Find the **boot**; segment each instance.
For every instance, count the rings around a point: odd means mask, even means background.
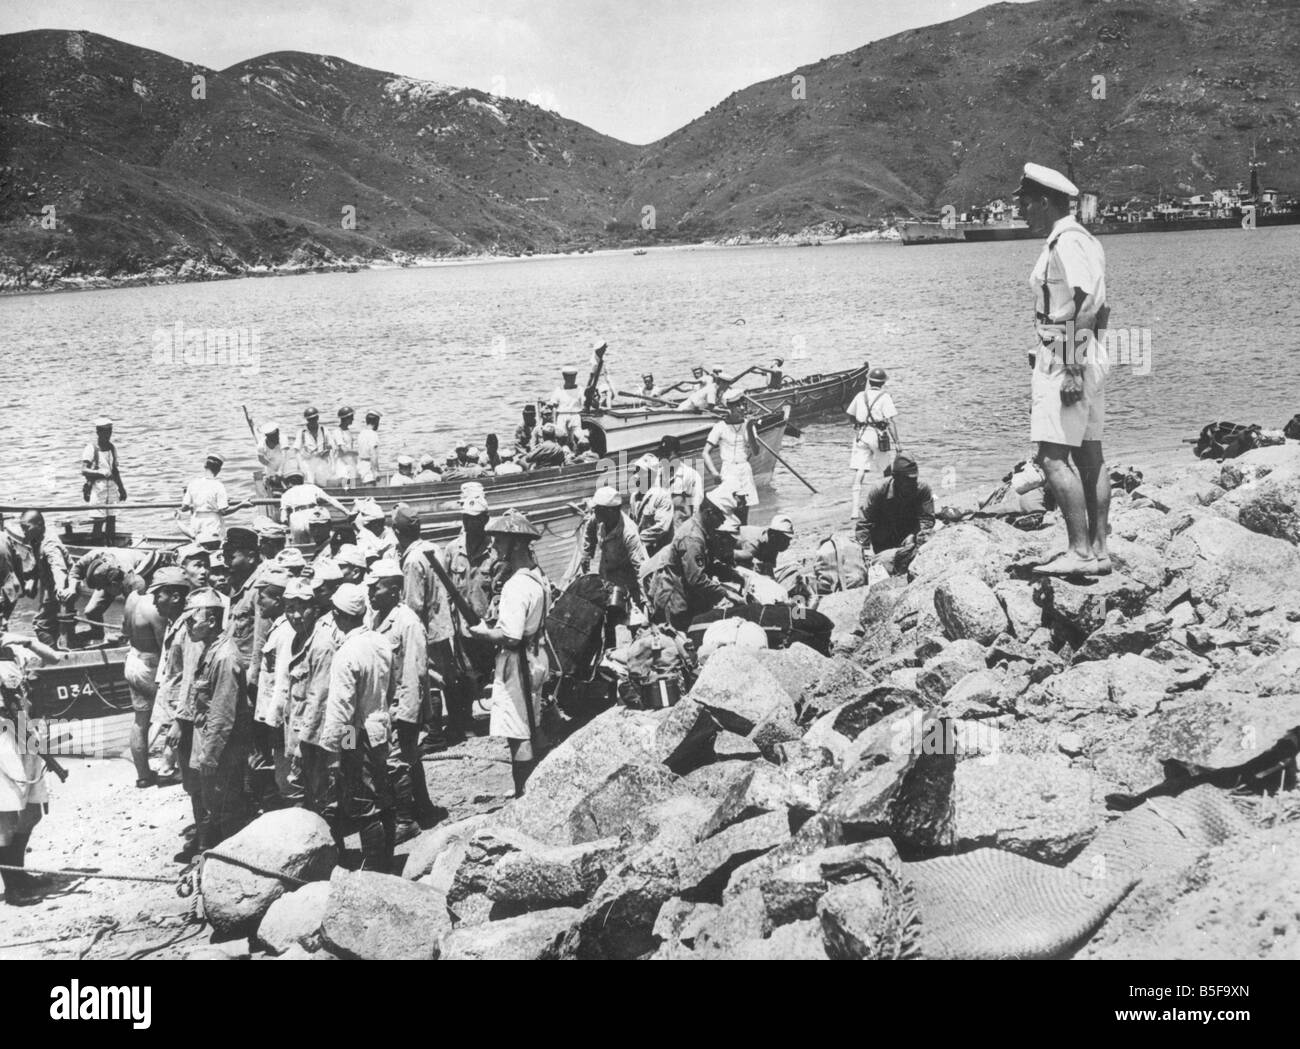
[[[361,863],[358,869],[387,873],[391,866],[392,839],[383,819],[376,818],[362,825],[359,831],[361,851]]]
[[[516,799],[524,795],[524,787],[536,763],[535,761],[523,761],[517,760],[512,763],[512,773],[514,782]]]

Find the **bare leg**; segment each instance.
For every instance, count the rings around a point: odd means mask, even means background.
[[[1044,442],[1039,445],[1038,461],[1064,518],[1067,530],[1068,549],[1060,559],[1053,559],[1052,565],[1060,564],[1061,568],[1093,566],[1094,562],[1088,531],[1088,517],[1083,481],[1071,458],[1072,449],[1068,446]]]
[[[134,721],[130,734],[130,747],[132,758],[136,768],[138,780],[152,780],[156,775],[150,767],[148,749],[148,738],[151,716],[151,711],[134,711]]]
[[[1088,522],[1089,542],[1092,553],[1098,560],[1108,558],[1107,542],[1109,529],[1108,518],[1111,489],[1110,478],[1105,466],[1101,442],[1085,440],[1075,455],[1083,487]]]
[[[857,469],[855,473],[852,490],[852,507],[851,518],[856,519],[861,510],[861,498],[864,479],[867,471],[864,469]]]

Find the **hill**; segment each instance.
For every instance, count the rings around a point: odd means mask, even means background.
[[[0,36],[0,288],[59,286],[81,279],[182,279],[482,252],[517,254],[647,242],[870,228],[892,218],[975,204],[1009,191],[1025,158],[1063,167],[1072,160],[1078,182],[1108,198],[1202,191],[1246,180],[1253,153],[1269,186],[1300,189],[1300,74],[1300,6],[1287,0],[1045,0],[1028,5],[998,4],[946,23],[896,35],[740,90],[679,131],[643,148],[623,143],[529,103],[360,67],[338,58],[284,51],[214,71],[91,33],[45,30]],[[646,206],[656,209],[653,231],[638,224]]]

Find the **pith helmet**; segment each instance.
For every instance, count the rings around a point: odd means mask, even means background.
[[[512,508],[488,522],[484,532],[490,535],[514,535],[523,536],[531,540],[540,539],[541,533],[528,519],[525,515]]]

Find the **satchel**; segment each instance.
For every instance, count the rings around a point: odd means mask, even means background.
[[[888,428],[888,420],[874,420],[872,412],[873,405],[879,398],[879,394],[875,401],[867,401],[867,408],[868,424],[875,428],[877,435],[877,447],[880,452],[892,450],[891,440]]]

